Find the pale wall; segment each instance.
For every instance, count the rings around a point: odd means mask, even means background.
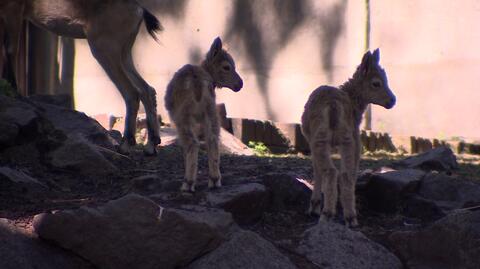
[[[381,47],[381,63],[386,69],[391,87],[398,97],[397,106],[391,110],[373,108],[373,129],[380,131],[388,131],[399,134],[430,136],[458,136],[479,137],[480,127],[480,95],[475,88],[479,84],[480,54],[474,49],[480,47],[480,33],[473,28],[480,23],[479,4],[473,0],[462,0],[455,4],[450,1],[421,0],[415,1],[378,0],[371,3],[372,32],[371,47]],[[364,45],[364,21],[365,17],[363,1],[356,0],[346,1],[343,24],[333,19],[335,7],[341,6],[343,1],[306,1],[309,10],[298,27],[281,47],[277,19],[271,11],[270,1],[254,1],[255,5],[263,5],[252,16],[258,23],[258,28],[264,37],[264,47],[272,65],[271,70],[262,70],[261,76],[265,76],[271,107],[278,120],[286,122],[299,122],[305,101],[311,91],[321,84],[339,85],[353,73],[362,56]],[[136,65],[142,75],[158,92],[158,111],[165,116],[163,97],[166,85],[176,70],[189,61],[192,50],[200,50],[203,57],[215,36],[226,37],[230,19],[234,11],[233,1],[215,0],[189,0],[182,18],[158,15],[166,30],[160,36],[160,45],[146,35],[143,26],[134,49]],[[85,41],[77,41],[75,92],[77,108],[91,115],[105,113],[123,116],[124,106],[121,97],[91,55]],[[237,63],[237,69],[244,79],[245,85],[241,92],[235,93],[227,89],[218,90],[218,102],[226,102],[229,116],[262,119],[268,119],[266,107],[259,90],[254,64],[249,60],[246,45],[234,36],[223,40]],[[324,34],[329,23],[341,30],[331,54],[333,64],[330,74],[322,62],[326,56],[322,54],[328,43],[322,42],[330,36]]]

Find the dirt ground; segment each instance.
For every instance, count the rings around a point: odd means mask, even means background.
[[[84,205],[95,206],[135,191],[146,196],[161,192],[169,193],[168,203],[194,204],[200,196],[207,192],[207,160],[205,152],[201,151],[199,158],[199,182],[196,194],[182,194],[178,192],[183,176],[183,158],[181,150],[176,144],[160,148],[158,156],[150,157],[144,156],[140,145],[130,155],[111,160],[121,171],[108,177],[87,177],[71,171],[54,170],[35,162],[34,157],[30,160],[25,156],[18,156],[23,158],[21,166],[31,176],[43,182],[53,182],[59,186],[49,193],[28,194],[22,195],[22,189],[15,193],[4,193],[0,187],[0,218],[13,219],[18,226],[30,229],[33,216],[39,213],[63,209],[73,209]],[[224,185],[228,185],[240,182],[258,181],[261,176],[270,173],[294,175],[311,183],[312,171],[309,157],[301,155],[263,156],[251,156],[223,155],[221,159],[221,169]],[[294,261],[306,268],[316,268],[316,265],[309,263],[292,251],[303,232],[317,222],[318,218],[310,216],[299,210],[267,211],[259,222],[243,227],[255,231],[274,244]],[[391,232],[419,228],[405,224],[405,219],[401,216],[380,214],[370,211],[362,204],[362,200],[358,197],[359,221],[361,225],[358,229],[371,239],[391,249],[386,239]],[[376,170],[389,165],[395,160],[404,157],[386,154],[364,154],[360,164],[360,172],[367,169]],[[462,155],[459,159],[460,169],[453,175],[474,180],[480,180],[479,158]],[[146,175],[153,177],[155,181],[150,189],[142,189],[134,179]],[[9,165],[0,156],[0,165]]]

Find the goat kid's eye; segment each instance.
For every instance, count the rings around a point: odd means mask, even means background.
[[[381,83],[377,81],[373,82],[372,84],[375,88],[379,88],[381,85]]]
[[[225,65],[224,67],[223,65],[223,70],[226,71],[230,71],[231,69],[229,65]]]

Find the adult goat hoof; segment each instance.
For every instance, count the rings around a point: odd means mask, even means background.
[[[158,151],[157,150],[157,146],[155,145],[151,142],[147,142],[144,149],[144,154],[147,156],[153,156],[157,155]]]

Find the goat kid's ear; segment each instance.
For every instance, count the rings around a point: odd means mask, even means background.
[[[373,61],[374,63],[379,64],[380,56],[380,52],[378,47],[377,49],[375,49],[372,55]]]
[[[207,56],[207,58],[211,59],[215,57],[222,49],[222,42],[220,38],[221,37],[217,37],[213,42]]]
[[[367,51],[364,55],[362,59],[361,65],[360,66],[360,70],[361,70],[363,75],[366,75],[368,71],[371,64],[371,61],[372,55],[370,51]]]

